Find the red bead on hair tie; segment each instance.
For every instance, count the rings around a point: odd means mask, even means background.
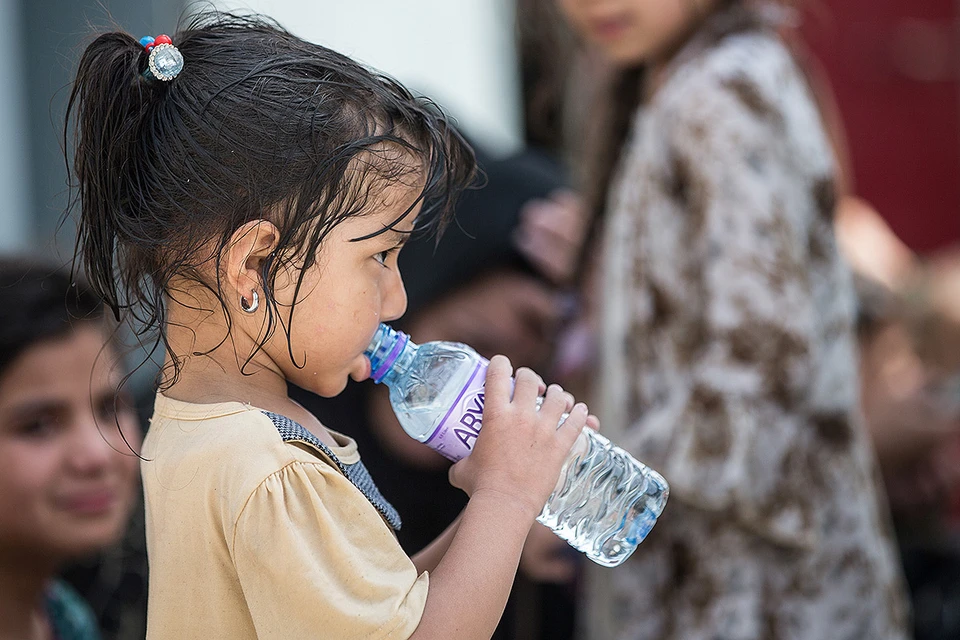
[[[161,34],[156,37],[153,43],[154,46],[162,44],[172,44],[171,38],[167,35]]]

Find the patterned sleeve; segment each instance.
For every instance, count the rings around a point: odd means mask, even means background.
[[[695,303],[680,313],[688,317],[674,343],[684,345],[688,355],[677,352],[679,374],[671,409],[665,414],[644,416],[644,421],[670,431],[661,458],[676,497],[705,509],[729,511],[741,524],[779,543],[802,546],[814,544],[817,493],[811,483],[815,451],[808,413],[820,340],[817,291],[831,248],[811,248],[811,237],[830,242],[829,215],[832,181],[809,179],[811,165],[830,166],[825,144],[812,144],[808,150],[797,145],[792,126],[812,126],[814,136],[823,136],[817,122],[784,114],[788,100],[804,102],[806,95],[784,96],[765,94],[764,83],[737,74],[699,77],[677,108],[663,110],[671,188],[664,189],[663,198],[672,200],[685,218],[689,248],[683,280],[694,292]],[[817,189],[831,191],[817,201]]]

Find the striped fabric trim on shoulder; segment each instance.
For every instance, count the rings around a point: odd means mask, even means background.
[[[341,472],[367,499],[377,510],[394,530],[400,530],[402,523],[399,513],[383,496],[362,461],[348,465],[341,462],[329,447],[324,444],[312,433],[296,422],[285,416],[266,411],[262,412],[272,421],[284,442],[300,441],[310,445],[321,451],[330,458]]]

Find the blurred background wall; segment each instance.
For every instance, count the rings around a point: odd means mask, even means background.
[[[297,34],[342,51],[401,80],[416,91],[429,95],[457,118],[463,129],[496,153],[507,154],[522,146],[519,76],[513,37],[513,4],[511,0],[404,0],[369,0],[346,2],[339,0],[224,0],[210,3],[189,3],[189,7],[252,10],[266,13]],[[70,224],[56,231],[67,197],[61,130],[72,70],[91,34],[115,24],[136,36],[172,32],[188,4],[183,0],[0,0],[0,182],[0,251],[37,250],[57,253],[65,261],[71,256],[73,232]]]
[[[414,91],[430,96],[455,117],[466,131],[495,152],[506,153],[517,150],[521,144],[520,92],[513,32],[514,13],[513,0],[367,0],[358,1],[327,0],[216,0],[215,5],[225,9],[251,9],[270,16],[301,37],[330,47],[397,78]]]
[[[21,25],[21,8],[17,2],[0,2],[0,60],[5,61],[0,67],[0,85],[6,89],[0,92],[0,139],[3,143],[0,147],[0,230],[0,250],[13,250],[33,240],[30,220],[26,214],[30,210],[31,190],[30,180],[31,172],[29,163],[23,162],[29,150],[29,138],[26,134],[27,119],[26,86],[24,81],[23,32]]]
[[[153,25],[173,25],[182,8],[182,0],[0,0],[0,165],[0,251],[38,250],[46,254],[58,252],[65,261],[70,257],[73,235],[69,225],[54,237],[57,225],[66,203],[66,176],[62,151],[62,124],[72,70],[93,30],[116,23],[135,33],[148,33]]]
[[[849,141],[855,190],[876,207],[904,242],[921,255],[960,240],[960,2],[956,0],[816,0],[807,3],[808,12],[803,34],[828,74],[841,111]]]

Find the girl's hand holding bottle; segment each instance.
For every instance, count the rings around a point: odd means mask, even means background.
[[[519,369],[512,400],[507,400],[511,386],[509,361],[501,357],[492,393],[487,387],[490,363],[465,344],[440,341],[417,345],[406,335],[382,323],[367,348],[372,381],[389,386],[391,404],[403,428],[409,435],[462,466],[452,473],[451,481],[476,497],[479,489],[504,482],[510,496],[518,485],[525,496],[547,495],[537,520],[597,563],[610,567],[623,563],[651,530],[664,508],[670,490],[663,477],[596,432],[583,427],[589,422],[585,407],[578,405],[565,415],[574,400],[557,386],[542,399],[543,382],[531,371]],[[472,456],[478,443],[492,440],[480,437],[483,424],[492,418],[498,425],[496,433],[479,463],[463,464],[459,462]],[[553,485],[542,492],[540,483],[550,475],[536,466],[550,464],[558,446],[567,454]],[[564,435],[542,431],[546,423],[575,428],[577,436],[572,446],[560,444]],[[531,418],[530,411],[546,405],[549,399],[549,413],[540,412],[537,419]],[[543,471],[543,475],[523,477],[524,466],[532,475]],[[492,473],[476,471],[471,471],[477,464]],[[574,423],[561,424],[575,415]],[[488,393],[495,404],[486,402]]]
[[[573,407],[573,398],[556,385],[548,388],[539,411],[537,403],[544,386],[542,380],[529,369],[521,368],[516,372],[515,387],[509,359],[498,355],[490,361],[486,374],[482,435],[478,434],[470,455],[451,466],[450,481],[472,496],[461,517],[425,553],[442,556],[440,561],[431,568],[430,589],[421,621],[411,640],[420,640],[456,637],[462,640],[491,637],[507,600],[526,537],[557,481],[562,466],[587,419],[586,407],[581,404]],[[571,415],[558,429],[557,424],[568,409]]]
[[[483,428],[478,436],[472,454],[450,468],[450,482],[472,497],[481,493],[487,493],[517,505],[532,523],[555,488],[562,467],[573,445],[587,421],[588,412],[584,403],[574,405],[573,397],[557,385],[550,385],[538,410],[538,398],[545,387],[539,376],[529,369],[517,369],[513,390],[512,367],[506,356],[496,356],[491,361],[487,371],[485,387],[486,394],[483,415]],[[557,428],[564,413],[570,416]]]

